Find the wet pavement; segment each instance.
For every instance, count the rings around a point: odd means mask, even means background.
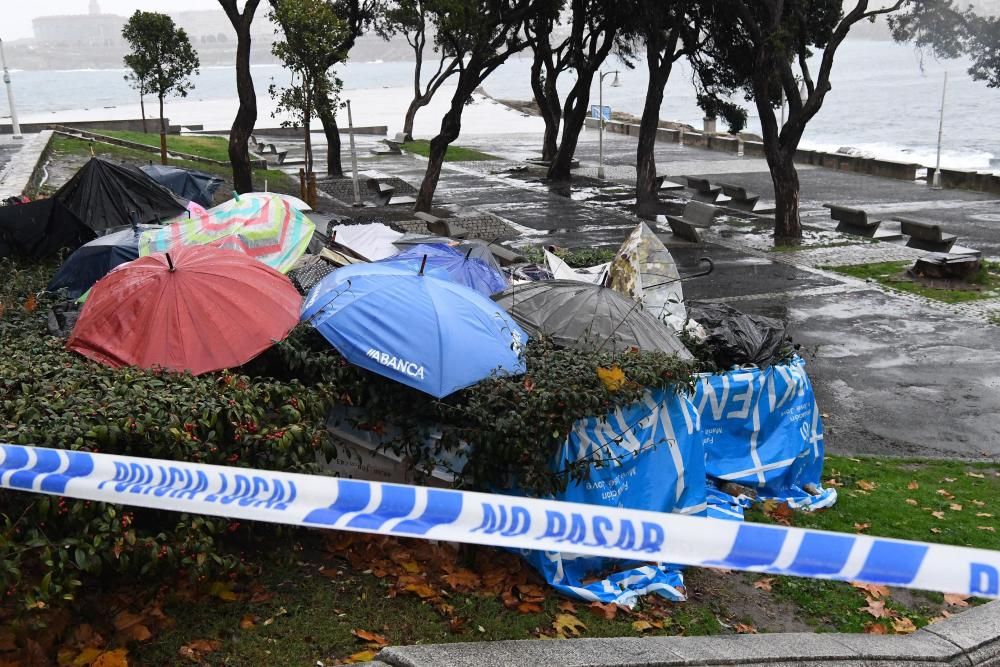
[[[786,318],[795,341],[802,344],[822,411],[826,414],[828,452],[904,456],[953,456],[1000,461],[1000,327],[1000,302],[951,306],[895,292],[813,267],[824,264],[849,264],[913,256],[910,250],[888,243],[830,247],[791,253],[766,252],[755,236],[731,232],[748,223],[735,219],[708,234],[704,244],[692,244],[672,238],[666,225],[654,225],[676,258],[682,275],[699,271],[698,258],[709,255],[716,263],[713,275],[684,283],[686,298],[729,302],[742,310]],[[631,211],[629,179],[634,177],[634,138],[605,134],[606,181],[578,177],[570,188],[551,188],[540,179],[540,170],[524,170],[522,159],[538,156],[539,135],[464,137],[457,143],[497,155],[500,161],[446,163],[437,189],[436,205],[453,213],[472,207],[494,213],[513,224],[523,234],[514,244],[555,244],[568,247],[618,245],[639,220]],[[986,256],[1000,256],[1000,197],[954,190],[932,190],[925,185],[811,167],[801,168],[803,222],[822,236],[834,228],[822,203],[831,202],[863,208],[882,216],[905,214],[939,221],[945,230],[960,235],[959,243],[983,250]],[[656,147],[660,171],[674,177],[691,174],[743,185],[767,199],[773,195],[765,161],[670,144]],[[359,170],[376,170],[419,186],[427,161],[411,155],[374,157],[367,153],[375,138],[360,141]],[[582,174],[594,174],[598,156],[596,131],[584,132],[578,151]],[[672,210],[681,210],[688,193],[672,195]]]

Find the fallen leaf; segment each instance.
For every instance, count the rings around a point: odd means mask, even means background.
[[[179,654],[183,657],[193,662],[201,663],[203,654],[215,652],[221,647],[221,641],[215,640],[198,639],[190,642],[180,647]]]
[[[598,367],[596,371],[599,378],[609,392],[615,392],[621,389],[625,385],[626,381],[624,373],[617,365],[609,368]]]
[[[952,500],[955,496],[946,490],[943,489],[939,489],[935,492],[948,500]]]
[[[736,623],[734,626],[735,631],[739,634],[757,634],[757,630],[754,626],[747,624],[740,623]]]
[[[442,581],[455,590],[466,591],[471,591],[479,589],[482,585],[482,581],[476,573],[464,568],[461,568],[441,577]]]
[[[935,512],[931,512],[931,515],[938,519],[944,520],[945,516],[945,515],[943,511],[933,511]]]
[[[840,488],[844,486],[840,481],[835,478],[830,478],[823,483],[829,487]]]
[[[459,634],[463,632],[466,620],[458,617],[453,617],[448,620],[449,631],[454,634]]]
[[[766,592],[770,592],[772,589],[773,577],[765,577],[758,580],[753,583],[753,587]]]
[[[93,663],[104,651],[101,649],[94,647],[86,647],[69,663],[74,667],[90,667]]]
[[[976,512],[976,517],[988,518],[992,518],[994,514],[983,512],[978,512],[977,514]]]
[[[856,532],[861,533],[865,532],[871,528],[871,524],[867,523],[854,523],[854,528]]]
[[[980,479],[984,479],[985,475],[978,473],[977,473],[969,471],[965,472],[966,477],[967,476]]]
[[[645,632],[653,629],[654,628],[653,624],[646,620],[638,620],[631,623],[633,631],[640,632]]]
[[[606,620],[614,620],[618,612],[619,606],[613,603],[602,603],[594,601],[587,607],[594,613]]]
[[[115,630],[120,632],[129,628],[139,623],[143,620],[141,616],[132,613],[126,610],[119,613],[113,618],[113,623]]]
[[[535,387],[535,383],[531,376],[526,376],[523,384],[525,391],[530,393]]]
[[[587,626],[578,618],[571,614],[559,614],[555,616],[552,625],[553,629],[559,634],[565,637],[571,636],[576,637],[580,637],[580,630],[586,630]]]
[[[423,599],[436,597],[440,594],[427,584],[423,583],[411,583],[403,587],[403,590],[414,593]]]
[[[376,644],[380,647],[387,645],[387,640],[384,636],[361,629],[352,629],[351,634],[364,641]]]
[[[912,620],[908,618],[904,617],[892,621],[892,626],[895,632],[899,634],[910,634],[916,631],[917,629]]]
[[[557,609],[564,612],[569,613],[575,614],[577,611],[574,604],[568,600],[561,600],[557,605]]]
[[[868,605],[858,610],[869,614],[875,618],[886,618],[891,617],[892,613],[891,610],[885,609],[885,601],[881,600],[867,599]]]
[[[38,307],[38,302],[36,297],[34,294],[30,294],[24,304],[24,309],[29,312],[34,312]]]
[[[351,655],[341,661],[344,664],[352,664],[370,662],[374,660],[377,652],[373,650],[366,650]]]
[[[101,654],[91,663],[91,667],[128,667],[127,653],[126,649],[121,648],[105,652]]]
[[[914,499],[906,499],[905,502],[910,505],[912,506],[916,506],[918,505],[918,501]]]
[[[947,483],[951,483],[956,481],[956,478],[946,477],[945,476],[942,480],[942,481]]]
[[[241,619],[239,623],[239,627],[244,630],[251,629],[257,625],[252,614],[247,614]]]
[[[880,599],[888,595],[890,591],[887,586],[869,583],[855,582],[850,583],[854,588],[865,591],[874,599]]]
[[[985,506],[985,502],[977,500],[971,500],[972,504],[978,507],[983,507]]]
[[[907,489],[911,490],[915,490],[919,488],[919,484],[914,480],[915,481],[910,481],[907,486]]]
[[[239,597],[232,591],[234,583],[217,581],[211,584],[209,590],[209,594],[216,597],[221,600],[226,601],[236,601]]]
[[[125,631],[120,634],[125,639],[140,642],[146,641],[152,638],[152,634],[146,626],[142,624],[137,624],[131,626]]]
[[[964,506],[958,503],[951,503],[949,506],[950,509],[954,511],[962,511]]]
[[[991,526],[977,526],[978,529],[983,531],[992,532],[996,532],[996,531],[995,527]]]
[[[950,606],[968,607],[969,605],[967,602],[970,596],[968,595],[955,593],[957,594],[945,594],[943,597],[946,604]]]
[[[931,529],[930,527],[930,532],[937,534],[939,534],[942,532],[941,529],[932,527]]]
[[[540,613],[544,610],[539,604],[532,602],[521,602],[516,608],[519,613],[526,614]]]
[[[864,632],[867,634],[884,635],[888,634],[886,628],[882,625],[878,623],[870,623],[864,627]]]
[[[855,483],[859,488],[865,491],[872,491],[877,488],[877,484],[866,480],[859,480]]]

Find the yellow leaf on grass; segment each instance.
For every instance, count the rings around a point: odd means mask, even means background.
[[[954,511],[962,511],[963,507],[963,505],[956,503],[951,503],[949,506],[950,509]]]
[[[438,597],[439,593],[425,583],[412,583],[404,586],[404,590],[415,594],[423,599],[434,597]]]
[[[773,577],[764,577],[754,582],[753,585],[754,588],[759,589],[766,592],[770,592],[772,589]]]
[[[917,629],[912,620],[906,617],[892,620],[892,626],[895,632],[901,634],[909,634],[915,632]]]
[[[859,480],[855,483],[859,488],[865,491],[872,491],[877,488],[877,484],[866,480]]]
[[[631,624],[634,631],[639,632],[645,632],[650,630],[655,627],[649,621],[645,620],[637,620]]]
[[[251,629],[257,625],[252,614],[247,614],[241,619],[239,623],[239,627],[244,630]]]
[[[942,532],[941,529],[932,527],[931,529],[930,527],[930,532],[937,534],[939,534]]]
[[[945,476],[942,480],[942,481],[947,483],[951,483],[956,481],[956,478],[946,477]]]
[[[969,471],[968,471],[964,473],[966,474],[964,475],[975,478],[984,479],[986,475]]]
[[[978,507],[984,507],[985,503],[983,501],[975,500],[971,500],[972,504]]]
[[[608,391],[614,392],[619,390],[625,385],[626,381],[624,373],[619,366],[614,366],[609,368],[601,367],[597,367],[597,375],[604,384]]]
[[[905,502],[910,505],[912,506],[916,506],[918,505],[918,501],[914,499],[906,499]]]
[[[931,515],[938,519],[944,520],[945,516],[945,515],[943,511],[933,511],[935,512],[931,512]]]
[[[209,594],[214,596],[224,601],[235,601],[239,598],[233,591],[233,583],[217,581],[212,583],[209,589]]]
[[[86,647],[69,663],[74,667],[90,667],[93,663],[104,651],[94,647]]]
[[[977,517],[986,518],[992,518],[994,514],[983,512],[977,512],[976,515]]]
[[[915,490],[919,488],[919,484],[914,480],[915,481],[910,481],[907,486],[907,489],[911,490]]]
[[[946,490],[944,489],[939,489],[935,492],[941,496],[948,500],[952,500],[955,496]]]
[[[128,667],[127,650],[120,648],[114,650],[105,652],[100,655],[91,663],[91,667]]]
[[[580,636],[581,629],[586,631],[587,627],[579,618],[571,614],[562,613],[555,616],[552,625],[553,629],[559,634],[565,637],[571,636],[576,637]]]
[[[861,533],[865,532],[871,528],[871,524],[867,523],[854,523],[854,528],[856,532]]]
[[[351,655],[342,661],[345,664],[352,664],[370,662],[374,660],[377,652],[373,650],[366,650]]]
[[[992,532],[996,532],[996,531],[995,527],[991,526],[977,526],[978,529],[983,531]]]
[[[412,574],[416,574],[420,572],[421,568],[417,562],[413,561],[408,561],[401,564],[405,571]]]

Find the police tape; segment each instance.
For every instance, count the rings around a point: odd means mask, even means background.
[[[736,569],[765,573],[862,582],[1000,598],[1000,551],[828,532],[530,498],[347,479],[4,444],[0,446],[0,487],[4,488],[157,509],[311,527],[478,544],[515,549],[530,549],[684,565]]]

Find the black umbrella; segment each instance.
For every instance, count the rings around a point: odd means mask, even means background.
[[[140,167],[143,172],[155,181],[185,199],[193,201],[206,208],[211,208],[214,204],[214,193],[224,183],[223,179],[200,171],[153,164]]]
[[[75,215],[55,199],[44,199],[17,205],[0,206],[0,258],[10,256],[39,260],[54,256],[62,249],[75,249],[94,238],[95,234]]]
[[[666,325],[642,310],[639,303],[612,289],[600,285],[564,280],[546,280],[512,287],[492,298],[508,311],[517,322],[532,335],[549,337],[557,345],[586,350],[621,350],[635,347],[644,351],[660,351],[686,360],[694,358],[676,336]]]

